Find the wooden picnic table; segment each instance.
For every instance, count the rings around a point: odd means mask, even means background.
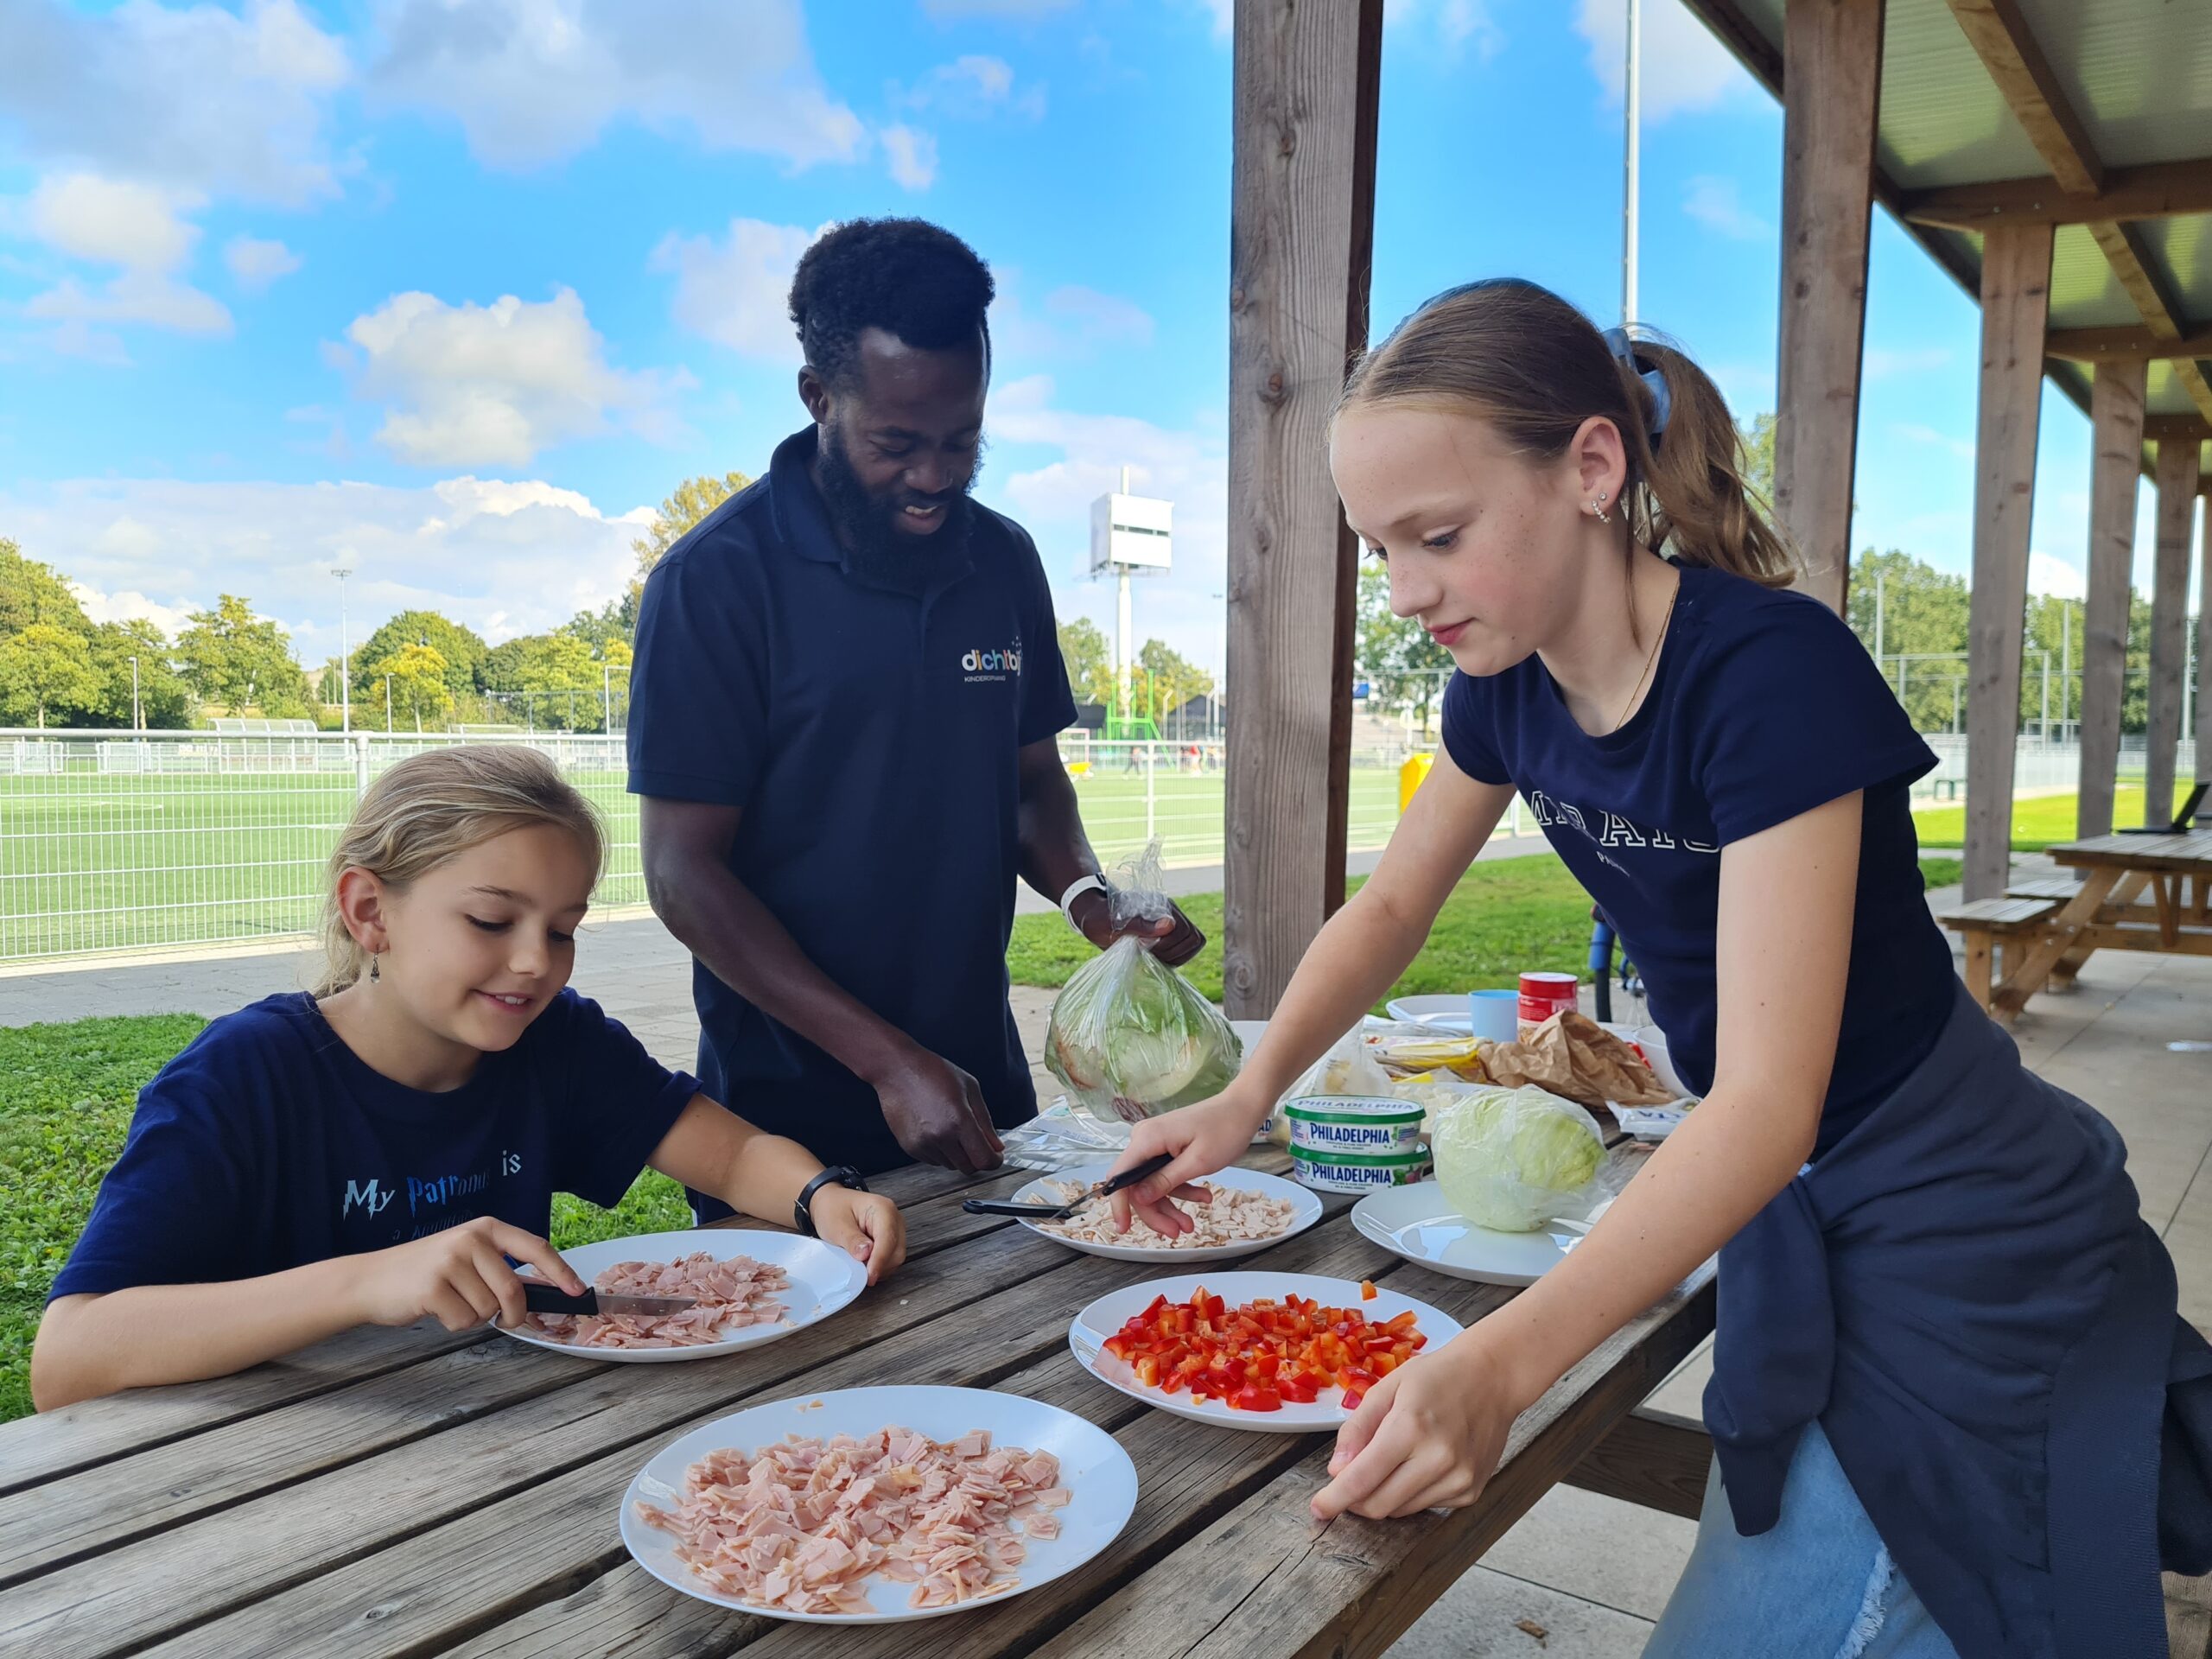
[[[913,1166],[878,1181],[907,1214],[911,1255],[906,1268],[832,1319],[734,1356],[660,1366],[586,1362],[486,1333],[362,1328],[232,1378],[132,1393],[0,1427],[0,1652],[57,1659],[448,1655],[521,1659],[567,1656],[1275,1656],[1380,1653],[1548,1489],[1562,1478],[1694,1513],[1707,1447],[1694,1427],[1629,1414],[1713,1325],[1709,1266],[1580,1366],[1516,1424],[1505,1465],[1472,1509],[1382,1524],[1348,1516],[1317,1529],[1306,1503],[1326,1479],[1327,1439],[1211,1428],[1126,1399],[1078,1368],[1065,1340],[1074,1312],[1110,1289],[1174,1270],[1083,1255],[1007,1220],[964,1214],[962,1196],[1010,1194],[1027,1173],[974,1178]],[[1140,1472],[1138,1508],[1113,1546],[1074,1574],[967,1612],[883,1626],[823,1626],[747,1616],[671,1591],[632,1562],[617,1535],[617,1506],[631,1477],[660,1446],[715,1417],[761,1401],[893,1382],[1001,1389],[1064,1406],[1114,1433]],[[1356,1233],[1347,1196],[1325,1195],[1325,1219],[1302,1236],[1232,1265],[1376,1279],[1470,1322],[1514,1294],[1413,1268]],[[1249,1161],[1280,1173],[1287,1160],[1268,1148]]]
[[[2164,835],[2110,835],[2052,847],[2048,855],[2060,866],[2082,872],[2078,887],[2057,900],[2056,911],[2024,919],[2012,929],[2003,972],[1991,982],[1986,938],[1978,975],[1970,944],[1969,978],[1990,986],[1984,1004],[1999,1019],[2010,1020],[2047,982],[2067,987],[2093,952],[2112,949],[2212,957],[2212,829]]]

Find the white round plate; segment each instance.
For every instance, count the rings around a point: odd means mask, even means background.
[[[1363,1236],[1413,1262],[1452,1277],[1510,1287],[1529,1286],[1559,1262],[1589,1230],[1591,1222],[1555,1221],[1544,1230],[1529,1233],[1503,1232],[1475,1226],[1455,1211],[1433,1179],[1415,1184],[1371,1192],[1353,1207],[1352,1224]]]
[[[912,1385],[861,1388],[763,1404],[716,1420],[662,1447],[632,1479],[620,1504],[620,1535],[634,1560],[648,1573],[679,1592],[734,1611],[803,1622],[863,1624],[911,1620],[993,1605],[1070,1573],[1100,1554],[1123,1530],[1137,1499],[1137,1476],[1133,1462],[1111,1435],[1071,1412],[1014,1394],[961,1388]],[[676,1535],[644,1522],[635,1511],[641,1499],[665,1508],[679,1500],[688,1467],[712,1451],[732,1447],[750,1453],[792,1434],[823,1440],[839,1433],[861,1437],[891,1427],[903,1427],[944,1442],[988,1427],[994,1445],[1049,1452],[1058,1459],[1071,1501],[1058,1512],[1063,1529],[1058,1538],[1028,1540],[1017,1587],[976,1601],[918,1610],[908,1605],[915,1586],[879,1577],[865,1581],[872,1614],[811,1614],[753,1605],[713,1589],[677,1557]]]
[[[1103,1295],[1079,1313],[1070,1326],[1069,1344],[1079,1363],[1108,1385],[1146,1404],[1196,1421],[1262,1432],[1287,1433],[1334,1432],[1347,1418],[1341,1389],[1330,1388],[1313,1403],[1287,1402],[1273,1414],[1236,1410],[1214,1401],[1196,1402],[1186,1393],[1171,1395],[1137,1382],[1132,1367],[1103,1351],[1103,1342],[1161,1294],[1171,1302],[1185,1301],[1201,1286],[1233,1306],[1263,1297],[1280,1299],[1292,1293],[1330,1306],[1357,1307],[1370,1322],[1384,1321],[1410,1309],[1417,1315],[1417,1329],[1428,1338],[1422,1353],[1434,1352],[1464,1329],[1440,1310],[1380,1286],[1374,1300],[1363,1300],[1358,1282],[1304,1274],[1246,1271],[1179,1275],[1148,1281]]]
[[[1395,999],[1386,1004],[1386,1011],[1393,1020],[1465,1033],[1472,1030],[1472,1017],[1466,995],[1425,995]]]
[[[605,1348],[554,1341],[529,1329],[501,1331],[503,1334],[539,1347],[592,1360],[649,1363],[708,1358],[766,1343],[830,1317],[852,1302],[867,1286],[866,1268],[837,1247],[796,1234],[710,1229],[638,1235],[576,1246],[560,1253],[588,1286],[605,1269],[628,1261],[669,1262],[704,1250],[720,1260],[742,1255],[784,1268],[791,1282],[781,1296],[789,1322],[750,1325],[711,1344],[661,1348]]]
[[[1020,1225],[1077,1251],[1116,1260],[1162,1264],[1211,1262],[1233,1259],[1277,1244],[1308,1229],[1322,1217],[1324,1206],[1313,1191],[1294,1182],[1267,1173],[1231,1166],[1205,1179],[1207,1186],[1255,1192],[1270,1198],[1291,1201],[1294,1207],[1291,1223],[1283,1231],[1262,1239],[1222,1246],[1171,1249],[1135,1245],[1096,1243],[1069,1237],[1026,1220]],[[1046,1189],[1046,1181],[1067,1181],[1086,1186],[1105,1179],[1113,1167],[1109,1161],[1065,1169],[1028,1183],[1011,1196],[1014,1202],[1053,1203],[1057,1195]]]

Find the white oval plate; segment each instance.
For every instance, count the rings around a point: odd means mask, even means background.
[[[1529,1286],[1561,1259],[1588,1230],[1591,1222],[1555,1221],[1541,1231],[1513,1234],[1474,1226],[1454,1211],[1433,1179],[1400,1187],[1371,1192],[1353,1207],[1352,1224],[1363,1236],[1413,1262],[1452,1277],[1515,1287]]]
[[[1424,995],[1393,1000],[1386,1004],[1386,1011],[1394,1020],[1426,1025],[1434,1028],[1465,1033],[1472,1029],[1472,1017],[1467,995]]]
[[[669,1262],[704,1250],[721,1261],[742,1255],[784,1268],[791,1282],[782,1294],[789,1322],[747,1326],[712,1344],[662,1348],[611,1349],[557,1342],[529,1330],[502,1330],[502,1334],[554,1351],[592,1360],[649,1363],[712,1357],[771,1341],[830,1317],[851,1303],[867,1286],[866,1268],[837,1247],[796,1234],[707,1228],[632,1236],[570,1248],[561,1255],[588,1285],[601,1272],[626,1261]]]
[[[1138,1489],[1135,1465],[1111,1435],[1071,1412],[1009,1392],[907,1384],[855,1389],[758,1406],[718,1419],[662,1447],[633,1478],[620,1504],[620,1535],[633,1559],[648,1573],[679,1592],[734,1611],[802,1622],[860,1624],[917,1619],[993,1605],[1070,1573],[1100,1554],[1122,1531],[1134,1510]],[[1028,1540],[1017,1587],[976,1601],[918,1611],[908,1605],[915,1586],[878,1577],[867,1582],[871,1614],[810,1614],[753,1605],[715,1591],[677,1558],[675,1535],[642,1521],[634,1508],[642,1498],[663,1508],[678,1501],[688,1467],[711,1451],[734,1447],[750,1453],[792,1434],[823,1440],[840,1433],[860,1438],[889,1427],[904,1427],[943,1442],[987,1427],[995,1445],[1050,1452],[1058,1459],[1072,1500],[1059,1511],[1063,1529],[1058,1538]]]
[[[1206,1179],[1205,1185],[1258,1192],[1270,1198],[1289,1200],[1294,1207],[1292,1221],[1283,1231],[1262,1239],[1230,1245],[1180,1249],[1096,1243],[1071,1238],[1026,1220],[1020,1224],[1072,1249],[1115,1260],[1163,1264],[1211,1262],[1233,1259],[1279,1243],[1310,1228],[1323,1217],[1323,1205],[1314,1192],[1290,1179],[1231,1166]],[[1030,1182],[1013,1194],[1013,1202],[1053,1203],[1056,1195],[1046,1189],[1046,1180],[1071,1181],[1086,1186],[1105,1179],[1113,1167],[1109,1161],[1067,1168]]]
[[[1248,1271],[1187,1274],[1147,1281],[1101,1296],[1079,1313],[1070,1326],[1069,1344],[1079,1363],[1106,1384],[1146,1404],[1190,1420],[1224,1427],[1275,1433],[1334,1432],[1348,1417],[1341,1389],[1331,1388],[1312,1403],[1286,1402],[1277,1413],[1239,1411],[1215,1401],[1194,1402],[1187,1393],[1171,1395],[1138,1382],[1131,1367],[1103,1351],[1103,1342],[1161,1294],[1173,1302],[1185,1300],[1201,1286],[1233,1306],[1259,1299],[1295,1294],[1329,1306],[1357,1306],[1370,1322],[1388,1319],[1410,1309],[1416,1314],[1418,1328],[1428,1339],[1422,1353],[1434,1352],[1463,1331],[1459,1323],[1427,1304],[1379,1287],[1375,1299],[1363,1301],[1358,1282],[1311,1274]]]

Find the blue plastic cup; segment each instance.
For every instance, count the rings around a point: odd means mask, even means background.
[[[1477,1039],[1511,1043],[1518,1038],[1518,989],[1478,989],[1470,994],[1471,1033]]]

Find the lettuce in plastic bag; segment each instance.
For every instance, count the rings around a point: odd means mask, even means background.
[[[1132,1122],[1217,1095],[1241,1067],[1242,1045],[1219,1011],[1176,972],[1157,960],[1144,940],[1124,938],[1076,971],[1053,1003],[1046,1049],[1046,1065],[1086,1110],[1104,1121]],[[1115,883],[1110,897],[1116,925],[1168,916],[1171,903],[1160,888],[1157,842]]]
[[[1476,1225],[1502,1231],[1533,1232],[1555,1218],[1581,1219],[1601,1195],[1595,1181],[1605,1158],[1604,1139],[1595,1121],[1582,1106],[1533,1086],[1479,1088],[1435,1110],[1431,1141],[1436,1179],[1456,1211]]]

